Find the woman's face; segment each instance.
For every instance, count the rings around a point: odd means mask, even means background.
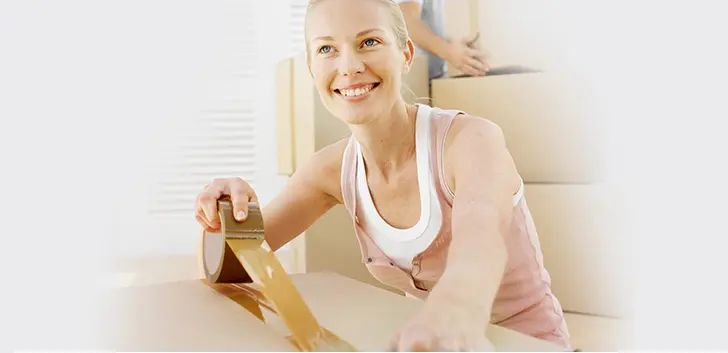
[[[390,112],[396,102],[402,99],[400,94],[401,78],[406,66],[410,65],[413,52],[411,40],[406,50],[399,48],[392,24],[392,15],[386,5],[374,0],[329,0],[319,2],[309,11],[307,25],[307,36],[309,55],[309,65],[314,82],[325,106],[336,116],[349,124],[362,124]]]

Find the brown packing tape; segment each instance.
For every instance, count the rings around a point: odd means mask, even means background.
[[[203,265],[207,281],[213,284],[228,283],[259,283],[262,289],[262,294],[293,335],[292,340],[301,351],[356,351],[352,346],[327,330],[322,328],[293,284],[285,270],[273,253],[262,247],[264,236],[263,218],[257,204],[251,202],[248,206],[248,216],[244,222],[238,222],[233,218],[232,205],[228,196],[218,200],[218,208],[221,221],[221,234],[205,233],[203,239]],[[225,295],[235,294],[232,299],[236,301],[245,296],[238,296],[234,286],[218,287],[217,291]],[[253,308],[249,301],[241,300],[245,309]]]
[[[202,281],[207,285],[214,289],[221,294],[232,300],[247,310],[257,318],[262,321],[265,321],[261,307],[262,305],[260,298],[262,293],[256,293],[252,290],[248,290],[244,287],[235,284],[225,283],[213,283],[203,279]],[[268,306],[267,309],[271,309]]]
[[[278,315],[278,313],[262,292],[245,284],[237,284],[233,283],[221,284],[212,283],[203,279],[204,283],[214,289],[219,293],[236,302],[255,316],[260,320],[265,322],[265,318],[262,311],[264,309],[274,314]],[[325,328],[321,328],[321,335],[325,338],[322,340],[331,342],[340,341],[347,345],[347,347],[342,347],[337,344],[330,344],[325,347],[329,350],[340,351],[353,350],[353,347],[343,341],[332,332]],[[286,339],[300,350],[302,350],[294,336],[287,336]]]

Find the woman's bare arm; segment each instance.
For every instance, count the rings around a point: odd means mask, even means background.
[[[452,229],[453,233],[445,271],[430,297],[433,305],[445,303],[465,306],[487,323],[491,314],[491,308],[500,285],[508,257],[504,237],[512,216],[512,197],[521,183],[513,160],[507,149],[502,131],[497,125],[485,119],[475,117],[461,116],[454,121],[447,139],[445,160],[448,164],[451,188],[455,194],[453,208]]]
[[[285,187],[263,210],[266,233],[266,240],[270,247],[274,251],[292,240],[309,227],[335,205],[342,202],[340,180],[341,160],[345,145],[344,141],[327,147],[317,152],[312,159],[292,176]]]
[[[331,208],[341,202],[340,179],[341,158],[347,141],[342,140],[320,150],[306,163],[299,168],[289,180],[282,191],[266,205],[262,209],[265,231],[265,239],[272,251],[277,250],[303,232]],[[199,195],[196,203],[197,219],[206,231],[220,231],[220,222],[217,213],[217,200],[223,195],[230,195],[233,206],[233,213],[237,216],[242,211],[240,221],[245,219],[248,202],[258,202],[255,192],[244,180],[237,178],[216,180]]]

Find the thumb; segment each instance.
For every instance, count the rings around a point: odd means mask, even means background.
[[[477,33],[471,34],[463,38],[463,43],[467,45],[467,46],[471,46],[475,44],[475,43],[479,38],[480,35],[479,32],[475,32]]]
[[[241,222],[247,219],[248,211],[248,201],[249,201],[247,197],[238,197],[233,203],[233,213],[234,217],[237,221]]]

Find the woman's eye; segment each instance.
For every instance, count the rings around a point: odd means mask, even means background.
[[[373,39],[368,39],[364,42],[365,46],[372,46],[378,43]]]
[[[331,48],[330,46],[322,46],[319,50],[320,53],[325,53],[323,54],[330,52]]]

